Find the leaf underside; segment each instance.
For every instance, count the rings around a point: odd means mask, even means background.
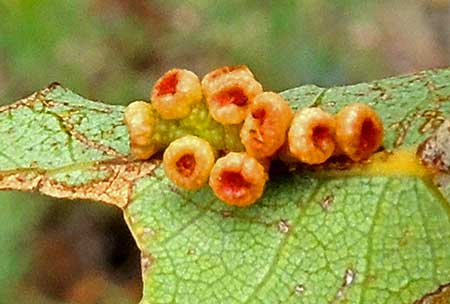
[[[142,270],[144,285],[142,303],[291,303],[410,303],[416,301],[433,304],[434,299],[449,299],[447,285],[450,281],[450,218],[449,191],[442,191],[428,178],[403,173],[380,176],[357,174],[319,174],[306,168],[300,168],[290,173],[272,174],[263,198],[252,207],[243,209],[228,206],[216,200],[208,186],[194,193],[175,188],[166,178],[158,160],[139,162],[128,160],[129,144],[127,130],[123,123],[123,107],[89,101],[56,84],[23,100],[0,108],[0,189],[38,191],[56,197],[102,201],[120,207],[142,253]],[[349,103],[364,102],[374,107],[382,116],[386,131],[384,148],[389,151],[416,149],[450,114],[450,69],[430,71],[358,85],[325,89],[314,86],[306,86],[282,92],[294,108],[317,105],[332,113]]]

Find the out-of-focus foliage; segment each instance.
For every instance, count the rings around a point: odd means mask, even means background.
[[[47,85],[53,81],[58,81],[87,97],[120,104],[147,97],[152,82],[164,71],[174,66],[184,67],[203,74],[217,66],[241,63],[249,65],[267,89],[280,90],[306,83],[314,83],[326,86],[367,80],[434,67],[450,65],[450,0],[412,1],[370,1],[348,0],[342,1],[308,0],[267,1],[245,0],[216,1],[196,0],[185,1],[161,0],[0,0],[0,104],[8,103]],[[56,274],[54,281],[38,276],[35,280],[52,284],[66,280],[69,290],[64,294],[56,292],[52,288],[34,287],[29,281],[19,278],[22,273],[34,274],[40,270],[31,268],[29,253],[36,256],[50,248],[53,253],[60,247],[58,241],[46,247],[45,234],[51,240],[57,236],[48,234],[44,223],[56,217],[51,226],[59,238],[73,244],[73,235],[80,235],[88,239],[94,234],[93,244],[108,243],[108,237],[116,232],[95,233],[101,229],[96,226],[89,230],[82,230],[83,224],[90,223],[103,216],[113,221],[122,220],[116,211],[87,204],[73,208],[63,204],[31,202],[28,196],[1,193],[0,197],[1,225],[0,246],[13,249],[0,252],[0,290],[4,290],[2,283],[19,284],[18,291],[26,290],[32,299],[49,296],[61,301],[77,301],[76,291],[99,282],[112,282],[111,277],[104,273],[92,275],[70,282]],[[0,293],[0,303],[18,300],[15,296],[8,298]],[[78,299],[84,303],[94,303],[94,300]],[[132,283],[130,288],[121,283],[121,288],[136,289]],[[86,262],[83,269],[93,266]],[[110,227],[103,222],[99,227]]]
[[[310,82],[322,85],[333,85],[373,79],[388,75],[434,67],[448,65],[450,58],[448,0],[420,1],[340,1],[310,0],[268,2],[254,1],[213,1],[71,0],[50,1],[0,0],[0,72],[0,96],[13,99],[47,85],[49,81],[58,80],[77,91],[93,97],[124,104],[133,99],[145,97],[153,80],[164,71],[173,66],[187,67],[201,74],[219,65],[247,63],[268,88],[279,90]]]
[[[0,300],[12,296],[14,292],[13,288],[17,282],[21,277],[29,265],[30,257],[30,252],[25,250],[26,245],[30,238],[26,236],[26,232],[36,227],[40,216],[46,206],[45,201],[42,197],[32,196],[28,194],[2,193],[0,204],[0,228],[1,232],[0,237]],[[27,202],[17,204],[14,200],[22,200]],[[17,235],[23,235],[18,240]]]

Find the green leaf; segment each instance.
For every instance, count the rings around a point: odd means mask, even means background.
[[[144,288],[142,303],[257,303],[261,302],[274,303],[408,303],[419,300],[429,304],[434,298],[448,300],[448,288],[443,285],[450,283],[450,208],[448,191],[443,191],[433,183],[435,178],[413,161],[406,170],[396,155],[414,155],[417,145],[429,137],[450,113],[450,69],[430,71],[353,86],[324,89],[313,86],[305,86],[283,92],[294,108],[317,104],[332,113],[351,102],[370,103],[382,116],[386,131],[384,146],[389,152],[373,163],[372,167],[388,167],[383,170],[370,170],[368,166],[338,171],[329,166],[314,170],[300,167],[293,172],[272,174],[263,198],[252,207],[243,209],[228,206],[218,201],[207,187],[195,192],[180,190],[167,180],[158,160],[136,162],[128,159],[128,135],[122,120],[124,108],[86,100],[56,84],[14,104],[0,108],[0,189],[35,190],[56,197],[89,199],[113,204],[123,209],[125,218],[142,252],[142,269]]]

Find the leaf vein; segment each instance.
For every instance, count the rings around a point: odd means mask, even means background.
[[[275,255],[271,262],[268,270],[258,284],[256,285],[254,290],[247,298],[243,303],[249,303],[258,293],[265,284],[269,279],[275,269],[276,265],[277,265],[281,255],[283,249],[286,245],[288,240],[292,235],[293,231],[299,222],[301,218],[299,209],[299,213],[291,225],[291,229],[287,232],[282,240],[281,240]],[[322,187],[326,182],[319,182],[313,189],[308,197],[305,201],[310,202],[318,193]]]

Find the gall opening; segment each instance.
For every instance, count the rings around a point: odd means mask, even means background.
[[[179,80],[179,75],[178,71],[174,71],[164,76],[158,84],[156,88],[157,92],[157,96],[161,96],[165,95],[170,94],[172,95],[176,93]]]
[[[366,118],[363,122],[361,127],[361,131],[360,142],[359,147],[361,151],[372,151],[377,148],[376,147],[377,143],[377,139],[379,136],[379,132],[380,132],[373,120],[369,118]]]
[[[247,191],[252,185],[247,181],[245,179],[240,172],[223,171],[220,176],[221,187],[225,195],[229,197],[237,198],[241,197],[247,193]]]
[[[190,177],[193,173],[195,171],[196,163],[195,157],[191,154],[186,154],[181,157],[176,163],[177,170],[181,175],[186,177]]]
[[[224,106],[230,104],[234,104],[238,106],[245,106],[248,102],[248,98],[244,91],[240,88],[240,87],[237,86],[230,88],[224,90],[220,92],[215,96],[215,100],[221,105]]]
[[[327,127],[319,125],[319,126],[314,127],[312,137],[313,142],[316,147],[318,147],[321,151],[325,150],[326,144],[326,142],[330,140],[331,136],[330,130]]]
[[[258,121],[261,126],[264,122],[266,116],[266,112],[265,109],[261,108],[252,111],[252,117]]]

